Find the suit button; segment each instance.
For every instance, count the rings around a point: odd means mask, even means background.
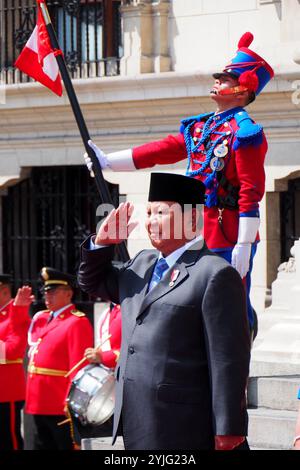
[[[140,325],[144,322],[143,321],[142,319],[138,319],[136,323],[139,325]]]
[[[130,346],[132,347],[129,347],[129,352],[130,354],[134,354],[135,350],[134,352],[134,347]]]

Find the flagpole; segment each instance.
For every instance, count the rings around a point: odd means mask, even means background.
[[[91,159],[97,188],[103,203],[108,203],[114,206],[112,199],[102,172],[101,166],[93,150],[88,144],[90,137],[76,94],[64,59],[63,55],[59,54],[56,57],[62,79],[64,83],[75,118],[78,126],[85,149]],[[46,3],[39,2],[40,7],[50,39],[51,45],[54,50],[60,50],[60,48],[55,31],[53,27]],[[122,261],[126,261],[130,259],[125,243],[123,242],[117,246]]]

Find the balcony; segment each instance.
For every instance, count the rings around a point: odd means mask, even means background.
[[[93,78],[107,76],[114,76],[119,74],[119,62],[122,55],[121,36],[121,20],[119,8],[122,0],[48,0],[47,4],[54,27],[70,73],[73,78]],[[30,36],[36,24],[36,0],[1,0],[0,5],[0,24],[1,36],[0,59],[0,76],[2,83],[9,84],[30,82],[30,78],[14,68],[14,63]]]

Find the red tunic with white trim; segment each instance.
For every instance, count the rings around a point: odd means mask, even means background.
[[[27,345],[27,333],[30,322],[29,307],[17,306],[13,305],[14,299],[9,304],[0,309],[0,396],[0,402],[23,401],[25,398],[25,376],[23,364],[23,360]]]
[[[115,368],[117,361],[119,357],[121,344],[121,310],[119,305],[115,305],[111,310],[109,309],[105,312],[102,320],[100,326],[100,340],[101,344],[110,334],[111,336],[109,339],[105,341],[101,349],[102,364],[110,368]]]
[[[73,377],[78,373],[79,368],[68,378],[63,377],[71,368],[83,358],[85,350],[93,345],[93,330],[91,324],[84,314],[71,305],[48,324],[49,310],[38,312],[33,318],[29,333],[30,359],[28,370],[26,392],[26,412],[30,414],[51,415],[63,415],[66,400]],[[85,362],[81,367],[89,364]]]
[[[240,215],[245,216],[258,212],[259,204],[264,194],[265,184],[264,162],[267,149],[267,141],[262,132],[262,142],[258,145],[246,145],[234,150],[234,145],[239,127],[234,117],[216,129],[217,133],[212,133],[210,137],[210,144],[220,137],[220,133],[224,133],[223,142],[228,149],[227,155],[223,158],[225,166],[223,170],[223,174],[231,185],[239,188],[238,195],[238,209],[231,209],[225,208],[223,212],[223,232],[220,228],[218,221],[219,210],[217,206],[204,208],[204,237],[209,248],[217,250],[228,249],[234,246],[237,240],[239,220]],[[187,158],[187,151],[184,137],[181,133],[176,136],[170,135],[163,140],[149,143],[133,149],[133,158],[136,169],[140,169],[152,167],[157,164],[173,164]],[[196,154],[193,152],[189,170],[193,171],[198,169],[206,156],[206,149],[202,144]],[[191,136],[195,141],[201,137],[203,128],[206,120],[202,119],[191,128]],[[197,176],[203,182],[212,170],[209,165],[206,174]],[[227,194],[223,187],[219,186],[217,192],[220,197]],[[220,115],[216,115],[214,125]]]

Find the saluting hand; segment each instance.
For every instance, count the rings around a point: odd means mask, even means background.
[[[21,286],[23,287],[19,288],[14,300],[14,305],[17,306],[22,306],[27,307],[35,300],[35,296],[32,293],[32,288],[29,286]]]
[[[106,218],[102,223],[94,241],[95,245],[106,245],[119,244],[128,238],[130,234],[138,224],[138,222],[130,222],[130,219],[133,213],[134,208],[133,204],[127,202],[125,203],[121,203],[118,208],[113,210]]]

